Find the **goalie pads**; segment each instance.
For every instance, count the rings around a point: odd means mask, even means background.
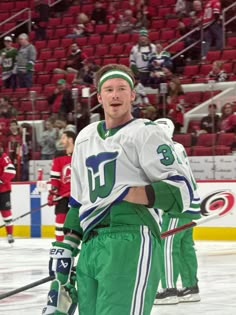
[[[43,308],[42,315],[72,315],[75,313],[77,306],[77,292],[75,288],[74,284],[68,284],[68,286],[62,286],[58,280],[54,280],[51,284],[50,290],[47,297],[47,305]]]

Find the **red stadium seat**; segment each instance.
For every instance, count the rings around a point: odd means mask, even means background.
[[[74,16],[64,16],[63,15],[61,24],[64,26],[69,25],[76,24],[76,21]]]
[[[130,34],[126,33],[122,34],[117,34],[116,39],[116,43],[122,43],[122,44],[126,43],[130,41]]]
[[[55,49],[53,53],[53,59],[57,59],[66,58],[66,50],[64,49]]]
[[[202,97],[202,101],[204,101],[208,100],[216,95],[221,92],[220,90],[216,90],[214,91],[204,91]]]
[[[44,61],[38,62],[36,61],[34,68],[35,68],[35,71],[37,74],[44,71]]]
[[[94,47],[90,46],[92,47],[84,47],[83,49],[83,53],[87,55],[89,57],[94,56]]]
[[[103,57],[107,55],[108,55],[109,47],[108,45],[97,45],[95,49],[95,56],[98,57]]]
[[[41,50],[39,56],[39,60],[46,60],[50,59],[52,55],[52,51],[47,49],[48,50]]]
[[[50,96],[52,94],[56,87],[55,85],[46,85],[44,89],[44,93],[46,97]]]
[[[218,155],[227,155],[231,153],[231,148],[229,146],[223,145],[216,145],[215,148],[215,154]]]
[[[149,38],[151,42],[154,42],[159,40],[160,36],[160,31],[154,31],[149,33]]]
[[[160,40],[164,41],[175,40],[176,35],[175,32],[176,32],[175,29],[172,29],[168,30],[163,30],[161,31]]]
[[[165,16],[172,13],[172,7],[170,6],[166,7],[159,7],[158,10],[158,16],[161,17],[167,17]]]
[[[50,18],[47,24],[48,27],[55,27],[60,26],[62,25],[61,21],[61,17],[53,17],[55,18]]]
[[[68,30],[67,27],[62,27],[64,28],[56,28],[55,30],[54,37],[58,39],[59,38],[63,38],[68,34]]]
[[[166,20],[164,19],[152,19],[151,24],[151,25],[150,29],[157,30],[162,29],[165,25]]]
[[[86,37],[79,37],[76,39],[76,44],[77,42],[78,46],[82,47],[87,45],[88,41],[88,38]]]
[[[38,74],[36,77],[36,84],[45,85],[50,83],[50,75],[48,74]]]
[[[205,133],[207,134],[200,134],[197,139],[197,144],[195,145],[199,146],[203,146],[208,147],[212,146],[216,144],[216,137],[217,135],[215,133],[211,134]]]
[[[129,55],[131,50],[133,46],[133,44],[131,43],[127,43],[124,48],[123,54],[125,55]]]
[[[113,63],[117,63],[117,58],[103,58],[102,65],[112,64]]]
[[[48,72],[54,72],[52,71],[56,68],[59,68],[59,62],[58,60],[52,61],[49,60],[45,62],[45,70]]]
[[[192,77],[198,74],[199,70],[199,66],[197,65],[187,65],[189,66],[185,66],[184,69],[183,75],[188,77]]]
[[[65,78],[64,74],[53,74],[50,80],[51,85],[52,84],[56,84],[59,79],[65,79]]]
[[[59,47],[60,45],[60,40],[58,39],[50,39],[52,40],[48,40],[47,48],[54,49]]]
[[[101,36],[99,35],[91,35],[90,37],[89,35],[88,44],[89,45],[97,45],[101,43]]]
[[[208,51],[206,58],[207,61],[210,62],[216,61],[220,60],[221,52],[221,50],[217,50],[215,51]]]
[[[178,24],[179,20],[178,18],[171,18],[167,19],[165,26],[167,28],[176,28]]]
[[[129,66],[129,58],[127,57],[120,57],[118,63],[121,64],[128,66]]]
[[[201,102],[202,96],[202,92],[200,91],[196,91],[198,92],[186,92],[184,95],[185,104],[186,104],[190,106],[198,104],[202,103]]]
[[[233,62],[227,62],[229,63],[224,63],[223,66],[222,66],[226,73],[229,74],[233,72],[233,64],[234,66]]]
[[[210,147],[194,146],[192,148],[192,156],[210,156],[214,155],[215,151],[214,148]]]
[[[199,75],[200,74],[205,76],[209,75],[208,74],[212,69],[212,65],[210,64],[202,64],[200,67]]]
[[[97,24],[95,27],[95,33],[101,35],[107,32],[108,28],[108,24]]]
[[[175,141],[182,144],[185,148],[187,147],[191,147],[192,143],[192,134],[190,133],[186,133],[188,134],[174,134],[173,139]]]
[[[236,49],[236,37],[228,37],[227,42],[227,46],[232,47],[232,48],[235,47]]]
[[[226,60],[231,61],[235,59],[236,53],[236,49],[232,49],[230,50],[224,50],[222,53],[221,60]]]
[[[101,44],[107,44],[105,45],[110,44],[114,44],[116,43],[115,38],[116,35],[114,34],[110,34],[108,35],[109,34],[105,35],[102,37]]]
[[[187,132],[189,133],[193,132],[197,130],[200,130],[200,120],[190,120],[188,126],[188,128]]]
[[[47,41],[45,40],[41,40],[39,41],[35,41],[35,46],[38,51],[41,51],[39,50],[43,49],[47,48]]]
[[[71,38],[64,38],[60,40],[62,41],[61,42],[60,46],[64,48],[70,47],[74,40]]]
[[[35,106],[37,111],[42,112],[48,111],[49,107],[48,109],[48,102],[45,98],[44,100],[36,100],[36,102]]]
[[[124,49],[124,45],[122,44],[114,44],[116,45],[112,45],[110,48],[109,55],[116,55],[114,56],[120,55],[122,54]]]
[[[235,134],[233,133],[220,133],[218,136],[217,141],[217,145],[221,145],[230,146],[233,142],[235,139]]]

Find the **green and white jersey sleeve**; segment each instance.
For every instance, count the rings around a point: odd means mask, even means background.
[[[128,191],[129,187],[138,186],[153,185],[156,195],[156,199],[154,207],[167,211],[172,210],[179,212],[183,211],[190,206],[193,196],[193,188],[186,164],[181,161],[174,149],[174,145],[161,128],[155,124],[143,119],[133,120],[118,128],[106,130],[104,126],[104,122],[94,123],[88,126],[81,131],[76,140],[72,161],[71,192],[72,198],[81,204],[79,211],[81,225],[85,233],[99,223],[106,215],[109,211],[110,207],[124,198]]]

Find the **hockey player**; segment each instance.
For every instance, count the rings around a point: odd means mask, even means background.
[[[13,233],[12,213],[11,210],[11,196],[10,198],[11,190],[11,180],[15,177],[16,173],[15,167],[7,154],[3,152],[3,151],[0,147],[0,211],[5,224],[8,242],[10,244],[14,242]]]
[[[134,84],[134,77],[131,69],[123,65],[111,64],[103,67],[96,73],[96,84],[98,92],[98,100],[103,106],[105,114],[105,121],[101,121],[90,124],[81,131],[76,139],[72,162],[71,193],[70,209],[66,217],[64,225],[65,238],[63,242],[54,242],[50,254],[52,260],[50,272],[55,272],[56,278],[64,288],[68,284],[74,259],[78,252],[78,245],[82,242],[80,254],[76,270],[77,279],[79,315],[111,315],[131,314],[150,315],[160,277],[160,258],[161,254],[159,220],[154,208],[159,208],[165,211],[174,211],[178,213],[189,207],[193,196],[193,189],[186,165],[179,164],[177,156],[172,148],[173,142],[162,129],[150,121],[142,119],[133,119],[131,112],[131,103],[135,99]],[[44,314],[73,314],[60,311],[60,307],[63,303],[59,293],[52,303],[52,296],[56,295],[54,289],[49,294],[49,301]]]
[[[159,293],[157,293],[154,304],[176,304],[179,302],[195,302],[200,301],[197,274],[198,265],[193,240],[193,229],[189,229],[168,237],[162,240],[162,249],[163,253],[162,258],[162,273],[161,280],[163,291]],[[197,191],[196,183],[184,148],[180,143],[174,142],[174,148],[181,162],[187,166],[189,170],[189,175],[194,185],[194,197],[190,207],[185,211],[181,213],[176,213],[171,211],[163,213],[162,220],[162,232],[180,226],[200,217],[200,200]],[[174,130],[174,124],[170,119],[162,118],[155,121],[157,125],[162,127],[169,137],[172,138]],[[176,285],[177,279],[180,274],[183,287],[181,290],[177,290]]]
[[[64,131],[61,137],[61,143],[64,147],[65,151],[60,152],[53,160],[50,175],[51,189],[48,196],[48,205],[51,206],[55,205],[55,235],[57,241],[63,241],[64,236],[63,229],[63,224],[65,220],[66,215],[69,209],[68,204],[70,192],[71,168],[71,159],[74,147],[74,143],[76,136],[75,132],[69,131]],[[63,198],[57,201],[54,200],[63,196]]]

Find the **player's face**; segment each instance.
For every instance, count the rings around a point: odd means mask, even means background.
[[[64,148],[65,149],[68,147],[69,143],[69,138],[65,135],[67,134],[62,134],[60,141]]]
[[[131,88],[129,84],[126,80],[119,78],[113,78],[104,82],[101,88],[101,92],[98,95],[98,101],[103,105],[107,127],[110,128],[123,124],[130,120],[132,118],[131,111],[131,103],[135,98],[135,92]]]

